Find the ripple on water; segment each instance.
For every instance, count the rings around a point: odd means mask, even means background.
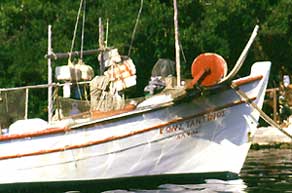
[[[247,159],[241,173],[241,177],[247,185],[246,192],[250,193],[265,192],[291,192],[292,188],[292,149],[265,149],[263,150],[251,150],[248,155]]]

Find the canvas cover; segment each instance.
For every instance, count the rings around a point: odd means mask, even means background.
[[[155,64],[152,70],[151,76],[154,77],[159,76],[163,77],[167,77],[167,76],[171,75],[175,76],[176,72],[175,62],[169,59],[161,59],[163,58],[159,59],[158,60]]]

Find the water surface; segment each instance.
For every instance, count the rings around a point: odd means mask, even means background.
[[[245,192],[252,193],[267,192],[292,192],[292,149],[266,149],[262,150],[251,150],[249,153],[243,169],[242,170],[240,177],[246,185]]]

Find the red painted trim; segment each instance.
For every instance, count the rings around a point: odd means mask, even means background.
[[[63,127],[61,128],[49,128],[44,130],[31,132],[20,134],[3,135],[0,135],[0,142],[3,141],[17,139],[32,137],[44,135],[60,133],[61,132],[66,132],[72,130],[68,127]]]
[[[30,132],[21,134],[2,135],[0,135],[0,142],[2,141],[9,140],[25,138],[33,137],[38,136],[47,135],[65,132],[72,130],[71,128],[67,127],[64,127],[60,128],[50,128],[39,131]],[[121,110],[117,110],[109,112],[103,112],[105,113],[94,111],[91,112],[92,115],[90,116],[93,118],[97,117],[100,118],[108,117],[119,114],[125,113],[130,111],[134,108],[130,107],[128,107],[126,108]]]
[[[241,86],[249,83],[254,82],[258,80],[260,80],[264,77],[261,75],[256,75],[258,76],[254,76],[240,79],[241,80],[234,80],[236,81],[232,82],[238,86]]]
[[[175,123],[192,119],[198,117],[203,116],[203,115],[223,109],[237,105],[239,105],[245,103],[245,101],[241,100],[237,101],[235,101],[231,103],[223,105],[222,106],[209,109],[207,111],[199,113],[198,114],[183,118],[178,118],[163,124],[161,124],[151,127],[132,132],[123,135],[115,136],[108,137],[104,139],[94,141],[90,141],[86,143],[74,145],[65,146],[65,147],[38,151],[27,153],[10,155],[2,156],[0,156],[0,160],[8,159],[17,158],[28,156],[42,155],[43,154],[58,152],[74,149],[87,147],[89,146],[96,145],[108,142],[125,138],[135,135],[158,129]],[[257,98],[255,97],[250,100],[254,100]]]

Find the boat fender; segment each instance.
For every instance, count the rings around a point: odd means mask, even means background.
[[[227,72],[227,65],[224,59],[219,55],[215,53],[204,53],[202,54],[201,54],[195,58],[192,64],[191,70],[193,79],[192,81],[192,85],[199,84],[200,86],[204,86],[206,87],[215,85],[220,82],[220,80],[226,76]]]
[[[38,118],[32,118],[34,119],[18,120],[10,125],[9,128],[9,134],[21,134],[25,133],[41,131],[47,129],[48,127],[48,122],[42,119]]]
[[[60,81],[79,81],[81,78],[81,71],[79,69],[75,68],[75,65],[70,61],[72,60],[68,59],[68,64],[66,65],[61,66],[57,66],[55,69],[55,75],[57,80]]]
[[[82,79],[80,80],[88,81],[92,80],[92,79],[94,76],[94,71],[92,67],[88,65],[87,65],[81,60],[79,60],[77,64],[73,67],[76,69],[80,71],[81,73],[80,78]]]

